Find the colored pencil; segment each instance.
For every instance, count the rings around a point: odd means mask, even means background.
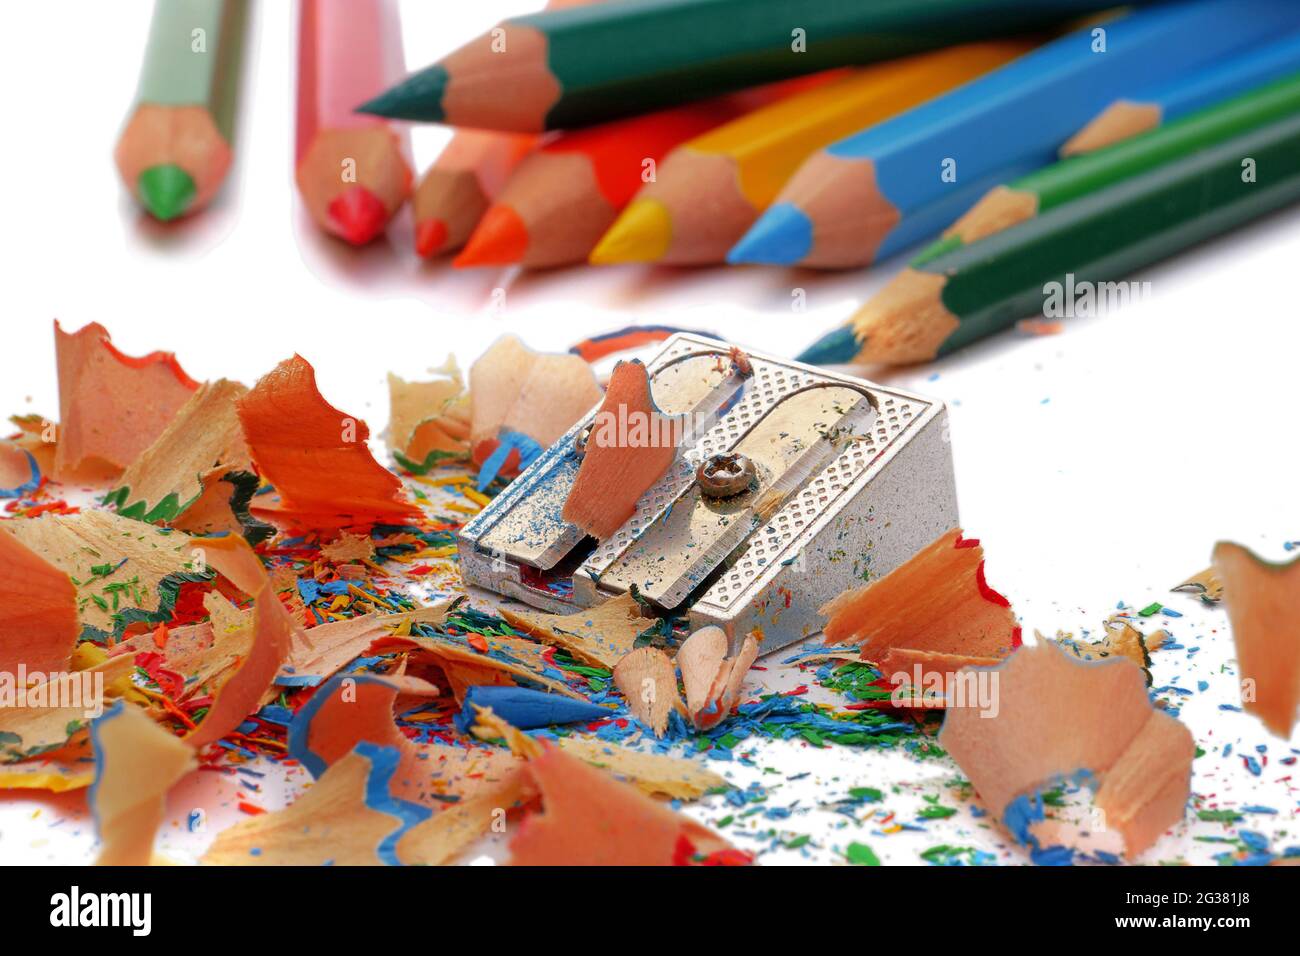
[[[613,3],[512,18],[359,108],[386,117],[528,132],[582,126],[656,110],[750,86],[847,65],[863,64],[969,41],[1037,30],[1112,5],[1108,0],[876,0],[623,0]]]
[[[936,241],[916,255],[909,264],[914,267],[1096,191],[1151,170],[1201,149],[1211,148],[1231,138],[1300,111],[1300,67],[1291,76],[1143,134],[1119,142],[1104,149],[1069,158],[993,189]]]
[[[538,136],[531,134],[475,130],[457,131],[427,171],[412,195],[416,251],[421,257],[430,258],[458,251],[465,243],[492,203],[500,194],[512,172],[537,145]]]
[[[1220,63],[1215,63],[1186,76],[1180,76],[1110,105],[1062,147],[1061,154],[1067,156],[1098,149],[1197,111],[1300,70],[1300,33],[1289,33],[1280,40],[1251,48]]]
[[[681,107],[628,118],[557,135],[521,163],[496,202],[484,216],[453,264],[459,267],[520,264],[529,268],[546,268],[583,262],[659,161],[675,146],[751,110],[839,78],[837,74],[817,74]]]
[[[1147,8],[1069,34],[930,102],[813,154],[795,174],[775,202],[728,255],[728,261],[836,268],[863,266],[937,234],[991,187],[1054,161],[1062,143],[1107,104],[1128,91],[1184,73],[1300,23],[1300,5],[1286,0],[1196,0]]]
[[[409,194],[412,177],[402,138],[385,121],[355,113],[351,107],[360,99],[384,87],[404,71],[397,0],[302,0],[299,7],[299,34],[295,178],[307,211],[323,230],[354,245],[364,245],[380,235]]]
[[[535,134],[466,129],[457,131],[426,172],[412,194],[412,206],[415,222],[415,246],[418,256],[429,258],[458,251],[505,184],[510,174],[539,142]],[[548,10],[582,5],[589,0],[549,0]]]
[[[116,146],[115,160],[126,187],[147,212],[162,222],[203,209],[218,191],[230,168],[247,20],[247,0],[156,0],[135,105]]]
[[[1030,49],[1030,42],[1005,41],[961,46],[864,68],[834,83],[789,98],[746,115],[679,146],[660,165],[655,180],[644,186],[592,252],[591,261],[597,264],[658,261],[673,264],[719,263],[808,155],[854,131],[894,115],[1004,63]]]
[[[1300,114],[1295,114],[1058,207],[1028,221],[905,270],[855,315],[839,334],[841,352],[834,356],[824,341],[820,361],[902,364],[927,360],[948,353],[1005,328],[1026,316],[1046,314],[1049,304],[1068,315],[1078,297],[1093,303],[1122,301],[1133,293],[1117,280],[1148,265],[1300,199]]]

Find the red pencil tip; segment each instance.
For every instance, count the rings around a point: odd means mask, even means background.
[[[499,265],[507,265],[519,262],[525,257],[529,243],[529,236],[527,227],[517,212],[508,205],[495,205],[488,210],[471,236],[464,249],[452,263],[457,267]]]
[[[387,209],[379,198],[367,188],[357,185],[346,190],[328,204],[327,213],[335,234],[354,245],[362,245],[372,240],[384,230],[388,219]]]
[[[419,256],[425,258],[432,258],[442,251],[448,237],[448,229],[446,223],[440,219],[429,219],[418,223],[416,228],[415,245],[416,251]]]

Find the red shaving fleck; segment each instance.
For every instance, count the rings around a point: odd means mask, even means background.
[[[134,664],[144,670],[155,684],[169,697],[176,697],[184,690],[184,678],[179,674],[163,667],[164,659],[162,655],[155,652],[141,652],[134,657]]]
[[[241,811],[250,815],[260,815],[266,813],[265,809],[262,808],[247,802],[241,801],[237,805]]]
[[[42,514],[51,512],[61,514],[78,514],[80,509],[75,507],[69,507],[65,501],[61,499],[51,502],[34,506],[26,510],[25,515],[28,517],[36,517]]]
[[[989,586],[986,581],[985,574],[985,562],[982,560],[977,570],[977,582],[981,595],[987,600],[996,605],[1009,608],[1011,607],[1009,600],[999,592]]]
[[[680,834],[674,846],[672,865],[677,866],[688,866],[692,863],[695,852],[694,846],[685,834]]]
[[[467,643],[473,648],[480,653],[486,654],[489,650],[488,644],[485,638],[479,634],[470,634],[467,638]]]
[[[754,858],[752,853],[734,848],[727,848],[718,850],[708,855],[701,861],[701,865],[708,866],[747,866],[751,864]]]

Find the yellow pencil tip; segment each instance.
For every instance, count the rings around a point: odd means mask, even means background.
[[[658,200],[640,199],[632,202],[604,235],[590,255],[589,260],[592,264],[601,265],[635,262],[651,262],[660,260],[666,255],[672,238],[672,221],[667,209]]]

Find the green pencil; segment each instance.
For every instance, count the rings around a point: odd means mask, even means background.
[[[1008,327],[1025,316],[1076,313],[1075,302],[1123,301],[1132,294],[1118,279],[1184,249],[1300,199],[1300,113],[1291,115],[1063,204],[1008,229],[910,266],[855,315],[848,326],[831,337],[850,338],[858,351],[839,361],[903,364],[933,359]]]
[[[217,192],[230,166],[248,7],[246,0],[156,0],[136,101],[114,155],[125,185],[148,212],[165,222],[203,208]]]
[[[386,117],[527,132],[586,125],[724,93],[735,89],[845,65],[877,61],[973,40],[1039,30],[1113,5],[1112,0],[818,0],[623,0],[512,18],[359,108]]]
[[[1126,141],[1045,167],[988,193],[937,240],[920,252],[910,263],[913,267],[1096,191],[1280,119],[1300,111],[1300,72]]]

